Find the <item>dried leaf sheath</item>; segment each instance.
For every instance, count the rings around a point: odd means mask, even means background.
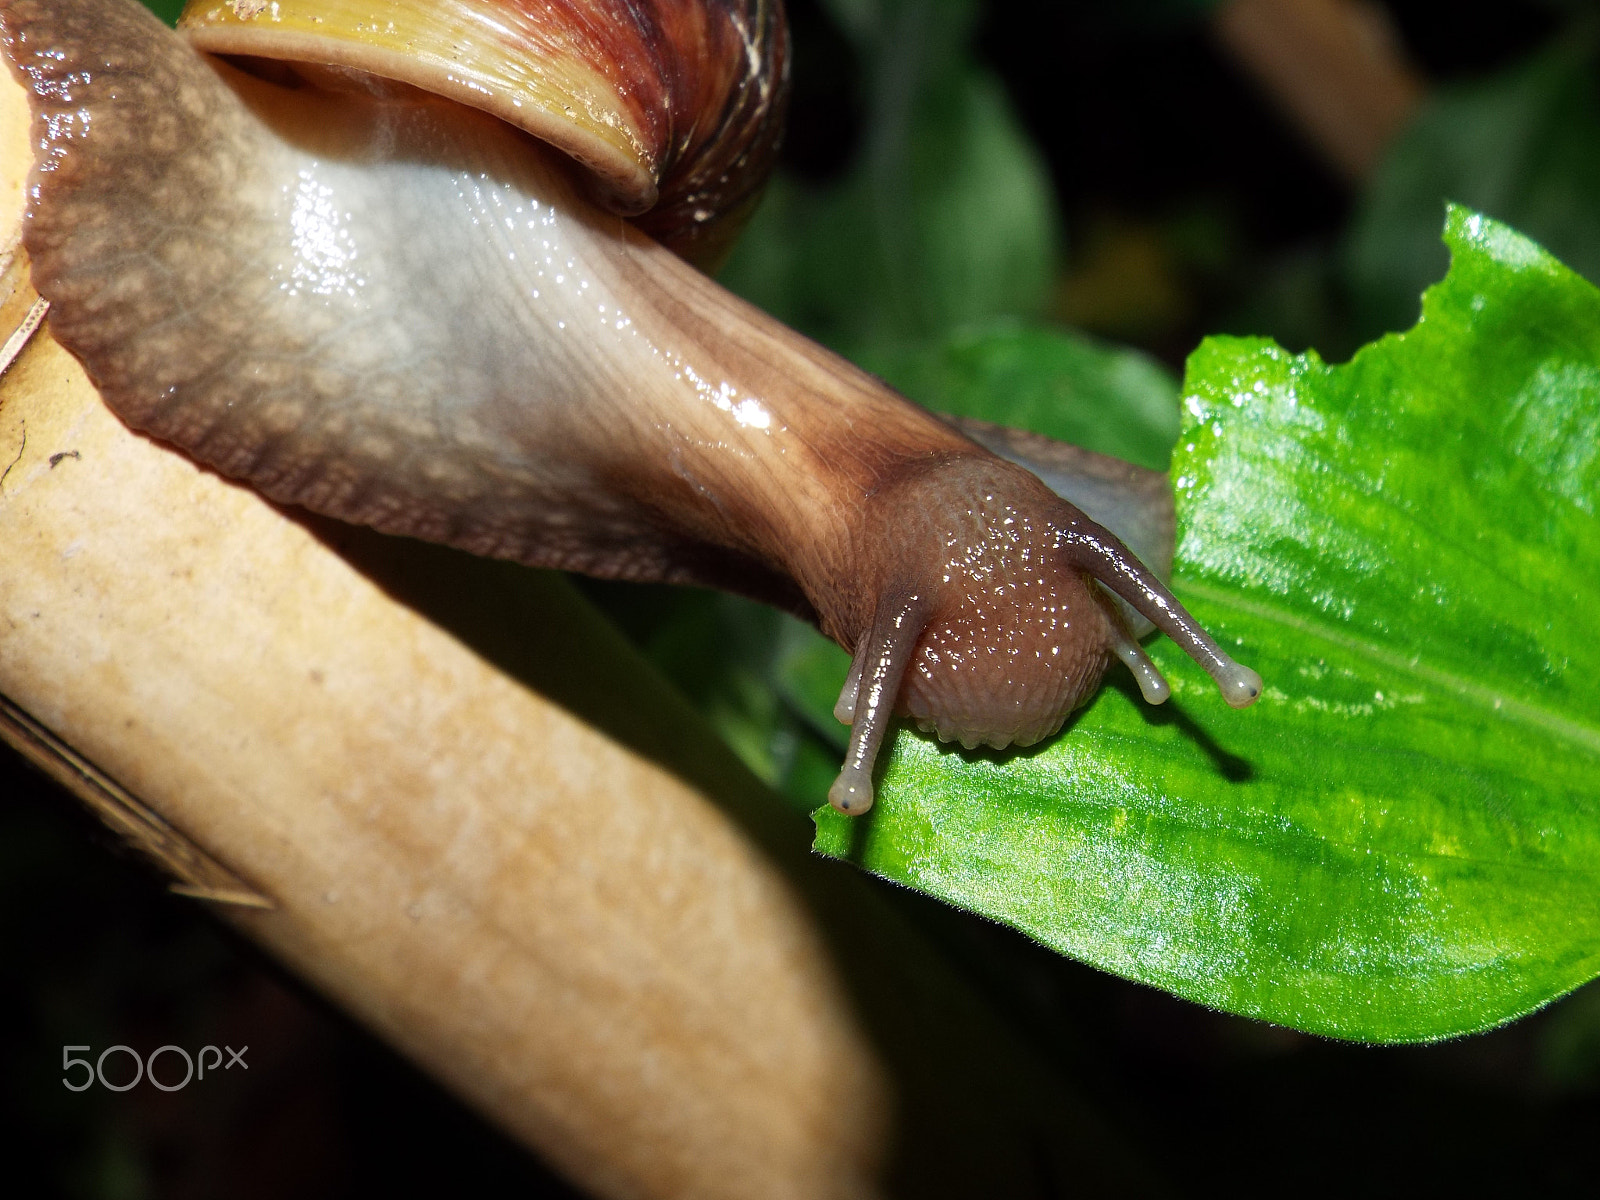
[[[161,823],[133,831],[126,805],[114,812],[121,830],[181,836],[155,845],[207,899],[234,901],[222,914],[292,971],[596,1196],[745,1200],[757,1179],[809,1200],[868,1195],[881,1140],[882,1079],[810,917],[767,859],[721,811],[680,780],[527,688],[393,596],[295,519],[116,422],[68,354],[39,336],[0,381],[0,472],[28,437],[0,498],[0,690],[85,758],[140,799]],[[532,654],[584,636],[551,607],[522,624]],[[272,898],[272,911],[244,910],[232,875]],[[448,614],[473,629],[474,600]]]

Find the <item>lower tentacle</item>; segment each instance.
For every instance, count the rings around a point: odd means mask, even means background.
[[[848,712],[852,727],[843,768],[829,792],[830,805],[846,815],[859,815],[871,808],[874,798],[872,775],[877,755],[893,717],[901,686],[926,624],[928,605],[924,597],[917,595],[882,602],[872,627],[856,650],[855,665],[836,708],[836,715]]]
[[[1117,621],[1112,621],[1112,649],[1119,659],[1124,662],[1132,673],[1146,702],[1155,705],[1163,704],[1171,695],[1170,686],[1138,641]]]

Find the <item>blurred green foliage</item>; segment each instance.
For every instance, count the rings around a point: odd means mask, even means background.
[[[170,25],[175,24],[185,5],[186,0],[141,0],[149,9]]]
[[[1446,258],[1435,234],[1446,199],[1463,203],[1514,225],[1589,279],[1600,279],[1600,58],[1595,28],[1586,22],[1531,59],[1489,79],[1444,89],[1435,95],[1394,146],[1363,199],[1344,248],[1344,261],[1355,303],[1358,332],[1365,336],[1408,326],[1416,317],[1421,289],[1443,274]]]
[[[998,81],[966,49],[978,6],[971,0],[830,0],[829,7],[863,63],[868,77],[866,134],[845,179],[824,188],[809,187],[786,175],[775,180],[760,212],[721,275],[722,281],[781,319],[849,356],[895,342],[938,336],[967,322],[998,315],[1039,316],[1045,309],[1058,264],[1058,220],[1044,165],[1017,123]]]
[[[859,354],[857,362],[930,409],[958,416],[995,420],[995,397],[1002,397],[1008,423],[1158,470],[1166,470],[1179,424],[1177,381],[1161,365],[1142,355],[1060,327],[1003,319],[967,326],[931,343],[880,347]]]

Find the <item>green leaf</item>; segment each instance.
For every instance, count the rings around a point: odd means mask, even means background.
[[[906,732],[897,737],[874,812],[856,822],[819,810],[817,848],[1015,926],[1066,954],[1213,1006],[1335,1036],[1376,1041],[1419,1041],[1486,1028],[1531,1010],[1600,973],[1600,482],[1600,293],[1514,230],[1457,207],[1449,213],[1450,275],[1425,296],[1422,322],[1334,367],[1259,340],[1211,339],[1192,356],[1186,386],[1186,427],[1173,465],[1181,508],[1176,590],[1211,629],[1268,680],[1256,708],[1233,714],[1168,641],[1150,647],[1175,687],[1166,709],[1146,708],[1120,679],[1042,750],[1004,755],[960,753]]]

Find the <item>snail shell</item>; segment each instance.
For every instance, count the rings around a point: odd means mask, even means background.
[[[341,68],[408,84],[492,114],[569,155],[587,169],[590,193],[613,212],[642,218],[638,227],[693,262],[713,262],[726,250],[758,199],[779,147],[788,88],[787,28],[781,0],[321,0],[190,0],[177,26],[193,45],[204,52]]]
[[[1115,595],[1185,647],[1237,706],[1255,699],[1260,679],[1228,658],[1123,542],[1016,460],[1071,474],[1071,456],[1007,431],[956,429],[731,295],[619,216],[592,203],[564,157],[494,116],[417,88],[374,82],[372,58],[333,55],[293,79],[247,74],[198,53],[129,0],[11,0],[0,12],[9,59],[32,93],[39,148],[25,235],[39,293],[51,301],[53,327],[122,418],[284,503],[486,554],[617,578],[702,584],[752,595],[807,617],[855,655],[836,713],[853,728],[833,804],[855,814],[871,805],[873,762],[895,711],[965,746],[1027,744],[1054,733],[1121,656],[1154,702],[1167,687],[1134,639]],[[660,64],[660,96],[712,96],[705,119],[653,110],[626,138],[662,195],[751,196],[756,185],[719,166],[708,175],[681,151],[700,144],[716,163],[751,164],[770,156],[770,115],[782,83],[753,82],[700,61],[736,27],[745,63],[782,61],[777,5],[736,0],[661,2],[653,25],[638,15],[650,5],[616,2],[643,29],[692,32],[683,47],[643,36]],[[1165,487],[1091,456],[1082,483],[1135,525],[1159,526]],[[257,26],[270,35],[293,6],[280,2],[246,19],[239,4],[188,16],[235,50],[263,55],[271,45],[237,40]],[[606,87],[629,103],[650,90],[581,59],[580,82],[563,84],[596,114]],[[630,209],[650,193],[618,168],[601,189]],[[506,11],[571,18],[575,5],[517,3]],[[560,54],[522,74],[547,81],[562,70]],[[308,55],[304,29],[287,44]]]

